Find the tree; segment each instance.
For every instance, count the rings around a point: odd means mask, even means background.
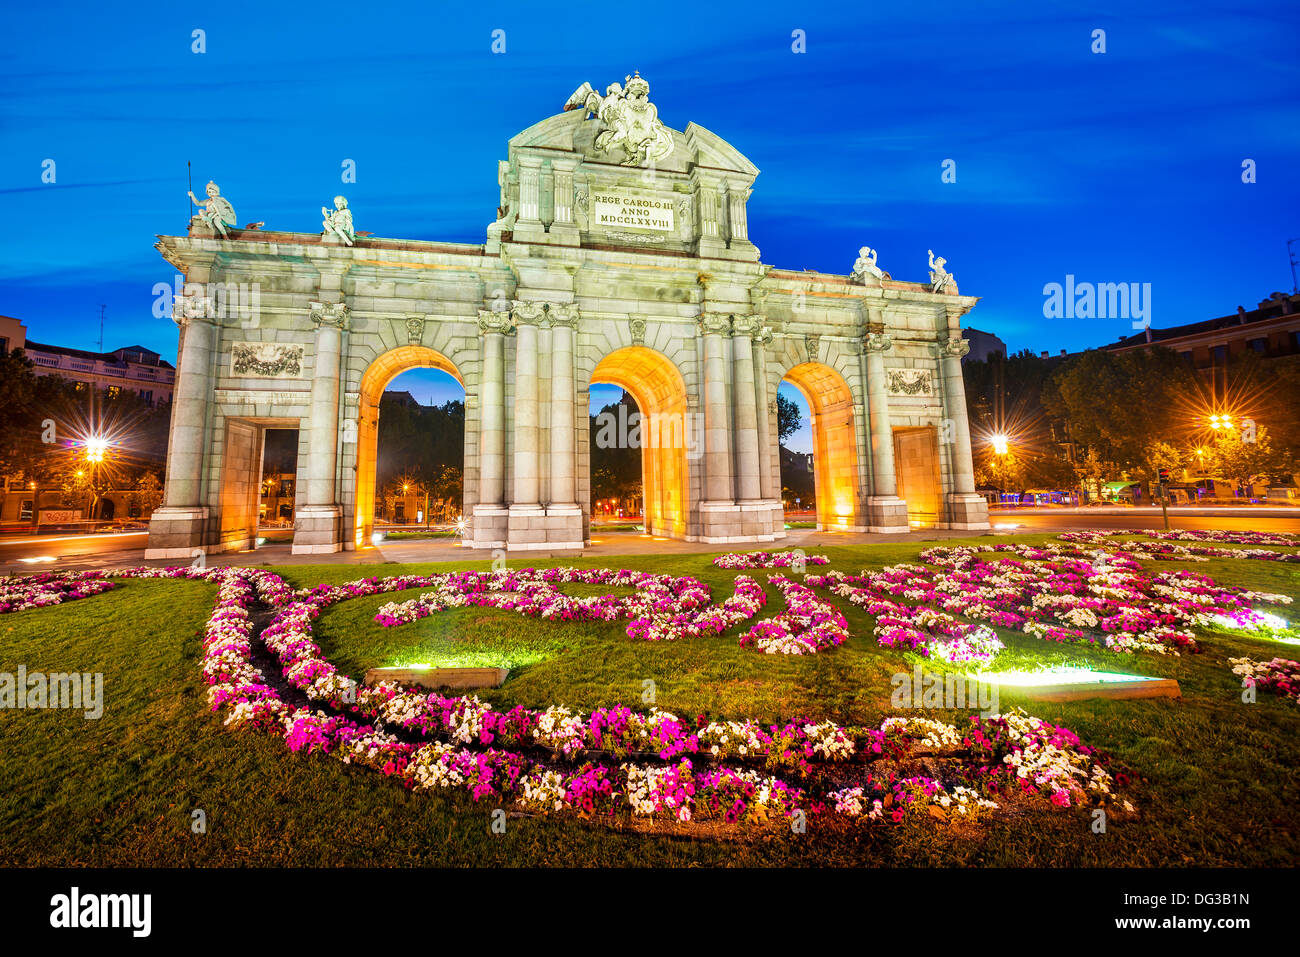
[[[142,514],[152,511],[160,506],[163,498],[163,488],[157,474],[151,471],[144,471],[137,478],[128,496],[128,504],[133,511],[137,510]]]
[[[1154,442],[1167,442],[1188,432],[1188,409],[1200,392],[1200,383],[1192,369],[1173,350],[1157,347],[1117,353],[1091,349],[1058,368],[1043,386],[1042,401],[1047,413],[1067,423],[1073,440],[1096,452],[1099,458],[1116,463],[1122,469],[1147,469],[1147,451]]]
[[[801,410],[798,404],[777,392],[778,442],[782,444],[802,426]]]
[[[1216,473],[1232,480],[1239,486],[1249,486],[1258,479],[1267,480],[1289,474],[1294,467],[1294,459],[1289,450],[1274,448],[1269,430],[1263,426],[1256,426],[1254,441],[1247,441],[1249,434],[1243,431],[1231,430],[1219,436],[1211,447],[1211,466]]]

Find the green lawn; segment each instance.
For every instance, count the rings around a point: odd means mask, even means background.
[[[0,864],[79,865],[686,865],[690,864],[1277,865],[1300,861],[1300,708],[1270,695],[1244,705],[1227,657],[1296,657],[1300,648],[1218,632],[1203,633],[1204,654],[1186,657],[1128,656],[1052,644],[1002,630],[1008,645],[996,668],[1058,660],[1179,679],[1184,698],[1125,702],[1023,703],[1004,691],[1001,701],[1074,729],[1086,743],[1106,749],[1135,776],[1126,793],[1140,808],[1136,818],[1113,820],[1104,836],[1090,833],[1087,811],[1018,803],[977,827],[951,827],[920,815],[899,826],[813,827],[800,836],[780,827],[739,831],[722,839],[686,839],[674,825],[641,834],[571,819],[510,818],[505,835],[490,834],[491,805],[460,794],[411,794],[368,770],[345,766],[333,758],[294,754],[270,736],[227,730],[207,708],[198,667],[201,629],[210,612],[215,586],[177,580],[127,580],[106,594],[56,607],[0,616],[0,670],[104,672],[106,713],[97,721],[61,711],[0,711]],[[736,646],[737,629],[715,639],[657,643],[630,640],[620,624],[551,624],[492,609],[459,609],[396,628],[380,628],[371,617],[389,595],[335,604],[317,622],[317,641],[339,667],[358,677],[367,667],[418,662],[470,665],[510,664],[507,684],[482,696],[502,705],[594,707],[622,702],[638,707],[646,678],[655,682],[659,706],[681,715],[773,719],[805,716],[873,724],[889,711],[890,675],[920,659],[877,647],[866,615],[839,600],[854,636],[840,648],[805,657],[766,656]],[[725,598],[735,573],[716,571],[707,555],[674,555],[545,562],[696,575]],[[1187,566],[1227,583],[1300,596],[1298,566],[1254,561],[1214,561]],[[297,587],[381,575],[478,566],[458,565],[299,566],[274,569]],[[923,544],[818,548],[843,572],[915,559]],[[191,834],[191,810],[206,812],[207,834]],[[769,614],[784,606],[769,588]]]

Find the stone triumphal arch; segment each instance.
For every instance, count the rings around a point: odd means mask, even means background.
[[[681,132],[661,124],[644,79],[635,75],[599,94],[585,83],[558,113],[513,136],[497,172],[501,203],[481,245],[383,239],[356,231],[344,197],[323,208],[319,234],[237,226],[233,205],[212,183],[185,236],[161,236],[156,248],[186,279],[173,305],[181,341],[164,502],[150,521],[149,557],[252,547],[256,540],[263,435],[270,428],[298,429],[299,449],[293,551],[312,554],[370,546],[379,398],[389,380],[411,367],[443,368],[465,387],[464,510],[467,544],[513,550],[581,549],[590,539],[588,389],[593,382],[611,382],[629,391],[640,409],[647,533],[713,543],[766,542],[784,537],[776,419],[776,387],[788,379],[807,397],[813,418],[818,525],[832,530],[905,531],[915,520],[963,530],[988,527],[985,502],[975,491],[960,359],[966,350],[959,321],[978,299],[960,294],[943,260],[930,253],[928,282],[894,280],[865,246],[848,276],[764,265],[748,231],[746,207],[758,169],[732,145],[692,122]]]

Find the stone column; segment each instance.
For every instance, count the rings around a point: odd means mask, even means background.
[[[538,393],[538,325],[544,315],[545,303],[515,300],[512,313],[516,328],[516,347],[513,413],[513,493],[508,522],[508,549],[537,548],[546,541],[544,511],[539,500],[539,459],[540,397]]]
[[[208,508],[202,504],[202,481],[206,466],[206,441],[208,413],[213,394],[211,369],[216,342],[215,307],[211,297],[195,295],[178,298],[174,304],[174,318],[180,328],[180,341],[169,438],[163,505],[152,513],[145,557],[149,559],[190,558],[194,550],[206,547]]]
[[[704,342],[704,371],[703,398],[705,427],[705,502],[731,505],[734,501],[731,476],[730,414],[727,405],[727,376],[724,335],[730,331],[730,318],[721,314],[706,314],[699,320]]]
[[[975,492],[973,459],[971,450],[970,433],[961,362],[961,358],[969,352],[970,344],[963,338],[945,336],[939,340],[936,350],[941,359],[943,379],[944,403],[946,417],[953,424],[950,431],[954,441],[951,457],[952,477],[952,492],[966,494]]]
[[[505,336],[512,327],[512,317],[509,311],[480,310],[478,322],[482,337],[482,374],[480,385],[479,502],[474,506],[471,544],[479,548],[495,548],[506,544],[505,466]]]
[[[215,320],[209,317],[203,304],[190,300],[184,307],[201,313],[177,317],[181,332],[181,344],[173,402],[174,413],[168,447],[168,462],[163,508],[193,507],[201,504],[201,480],[208,412],[213,393],[211,369],[217,334]]]
[[[965,529],[988,528],[987,501],[975,492],[974,471],[968,414],[965,395],[961,360],[969,351],[970,343],[960,336],[959,328],[956,335],[943,333],[932,349],[941,360],[945,416],[951,425],[943,430],[943,439],[951,438],[952,444],[949,457],[951,485],[947,496],[949,527]]]
[[[349,307],[341,302],[324,302],[312,301],[310,317],[317,328],[316,332],[308,430],[305,504],[297,509],[292,550],[294,554],[330,553],[342,549],[339,527],[342,511],[338,503],[337,456],[339,437],[339,407],[342,334],[348,323]]]
[[[576,403],[574,357],[574,343],[578,312],[575,304],[552,304],[547,307],[547,315],[551,330],[551,349],[549,455],[550,501],[546,508],[546,545],[551,548],[582,549],[585,540],[583,510],[576,500]]]
[[[554,217],[550,229],[551,235],[559,241],[575,244],[579,242],[579,234],[574,215],[574,166],[552,160],[554,211]]]
[[[510,313],[481,310],[479,314],[479,325],[482,333],[483,363],[480,393],[480,503],[488,505],[502,505],[504,500],[505,459],[505,334],[511,326]]]
[[[759,324],[753,316],[732,318],[734,420],[735,426],[735,467],[736,471],[735,492],[738,503],[743,506],[756,506],[761,498],[759,421],[752,338],[759,330]]]
[[[760,326],[759,332],[752,340],[756,401],[758,421],[760,490],[761,499],[772,504],[775,500],[779,506],[780,488],[772,467],[771,419],[774,414],[770,408],[771,402],[768,396],[768,378],[766,368],[766,347],[772,340],[772,329]],[[755,320],[761,324],[762,316],[754,316]]]
[[[867,325],[867,334],[863,341],[873,482],[872,493],[867,499],[868,525],[871,532],[905,532],[909,529],[906,502],[898,497],[894,455],[894,444],[889,410],[884,355],[892,346],[892,341],[885,333],[884,322],[872,321]]]
[[[551,305],[548,311],[552,331],[550,421],[550,474],[552,506],[576,506],[575,412],[574,331],[577,319],[577,307],[572,305]]]

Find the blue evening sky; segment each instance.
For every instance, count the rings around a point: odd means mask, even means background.
[[[383,236],[480,243],[497,204],[496,167],[509,136],[556,111],[584,79],[600,89],[636,69],[647,78],[664,123],[680,130],[693,120],[733,143],[761,169],[749,207],[750,236],[774,266],[847,272],[863,243],[880,249],[880,266],[902,279],[925,279],[927,247],[945,257],[963,292],[984,297],[968,323],[1002,336],[1011,350],[1080,349],[1131,333],[1129,319],[1045,319],[1043,286],[1072,274],[1080,281],[1152,283],[1152,325],[1160,327],[1226,314],[1291,285],[1285,239],[1300,235],[1300,74],[1295,53],[1300,11],[1289,3],[1070,3],[748,4],[479,5],[320,3],[12,4],[0,40],[0,311],[23,319],[33,339],[94,349],[101,303],[106,305],[105,349],[138,342],[174,359],[177,333],[169,319],[153,317],[153,285],[174,275],[152,248],[155,234],[182,231],[187,221],[186,160],[192,160],[195,193],[215,178],[243,221],[264,220],[270,229],[318,230],[321,206],[343,191],[361,229]],[[440,401],[452,392],[428,375],[411,379],[418,397]],[[357,183],[339,181],[344,159],[357,162]],[[206,30],[206,54],[190,52],[194,29]],[[1093,30],[1106,30],[1106,53],[1091,53]],[[506,53],[491,53],[494,29],[505,30]],[[1258,182],[1241,182],[1245,159],[1255,160]],[[791,52],[794,30],[805,31],[807,53]],[[941,182],[941,165],[955,160],[956,183]],[[40,179],[46,159],[55,162],[55,183]]]

